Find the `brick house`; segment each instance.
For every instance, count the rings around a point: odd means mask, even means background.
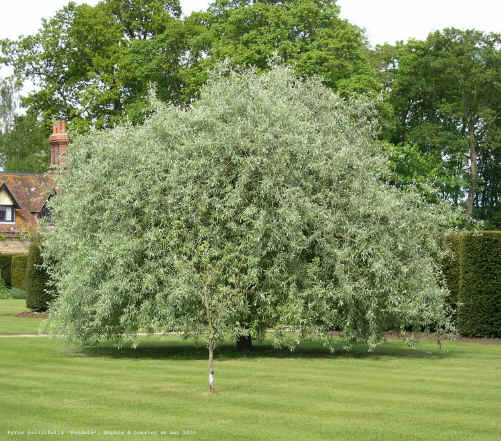
[[[43,174],[20,173],[10,172],[0,172],[0,254],[28,254],[29,241],[25,240],[27,232],[35,232],[38,228],[40,219],[48,214],[46,208],[46,203],[52,192],[53,184],[51,177],[51,170],[63,164],[64,158],[70,139],[66,132],[65,121],[60,121],[53,124],[53,132],[48,141],[51,146],[51,163],[47,172]]]

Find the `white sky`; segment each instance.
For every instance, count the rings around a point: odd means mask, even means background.
[[[344,18],[365,29],[372,45],[388,42],[393,43],[398,40],[406,40],[410,38],[424,39],[429,32],[447,27],[473,28],[486,32],[501,32],[501,0],[342,0],[338,0]],[[27,35],[36,32],[40,25],[41,17],[51,17],[58,9],[67,4],[69,0],[0,0],[0,38],[15,38],[21,34]],[[205,10],[210,0],[181,0],[184,13],[188,14],[195,10]],[[76,3],[96,4],[99,0],[77,0]]]

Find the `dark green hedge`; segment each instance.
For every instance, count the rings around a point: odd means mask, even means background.
[[[47,310],[51,297],[47,290],[48,275],[44,269],[40,266],[43,262],[40,250],[40,244],[32,243],[29,249],[28,264],[26,282],[26,288],[27,294],[26,303],[28,308],[37,311],[43,311]]]
[[[501,231],[484,231],[466,234],[461,237],[459,289],[459,303],[457,313],[457,327],[460,334],[470,337],[501,337]]]
[[[0,255],[0,273],[3,280],[4,281],[7,288],[10,288],[12,284],[11,281],[11,274],[12,256],[10,255]]]
[[[453,312],[455,318],[459,294],[460,261],[461,235],[453,234],[448,236],[446,240],[452,252],[443,264],[443,269],[445,277],[450,294],[448,298],[448,302]]]
[[[23,289],[25,283],[27,268],[28,256],[22,255],[12,256],[11,274],[12,286],[14,288],[19,288]]]

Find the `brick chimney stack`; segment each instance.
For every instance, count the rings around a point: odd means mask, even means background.
[[[53,122],[53,133],[49,136],[48,141],[51,146],[51,161],[50,168],[52,169],[58,166],[64,166],[64,157],[60,157],[66,153],[70,139],[66,131],[66,121]]]

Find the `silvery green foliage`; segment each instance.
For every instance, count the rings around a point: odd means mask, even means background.
[[[428,205],[416,192],[401,191],[381,181],[388,161],[376,147],[371,105],[362,101],[346,102],[316,80],[299,81],[288,68],[277,66],[261,76],[252,71],[234,72],[222,66],[204,89],[200,100],[187,110],[161,106],[143,127],[122,127],[77,138],[70,147],[68,174],[59,177],[59,194],[53,203],[56,230],[47,235],[44,251],[58,262],[51,271],[60,295],[52,307],[51,322],[57,331],[82,340],[98,340],[142,330],[180,330],[218,341],[224,333],[237,335],[273,327],[277,343],[293,347],[301,338],[314,335],[326,338],[331,330],[340,330],[346,342],[365,341],[373,348],[386,329],[449,328],[444,302],[447,294],[438,265],[445,253],[439,238],[459,216],[446,205]]]

